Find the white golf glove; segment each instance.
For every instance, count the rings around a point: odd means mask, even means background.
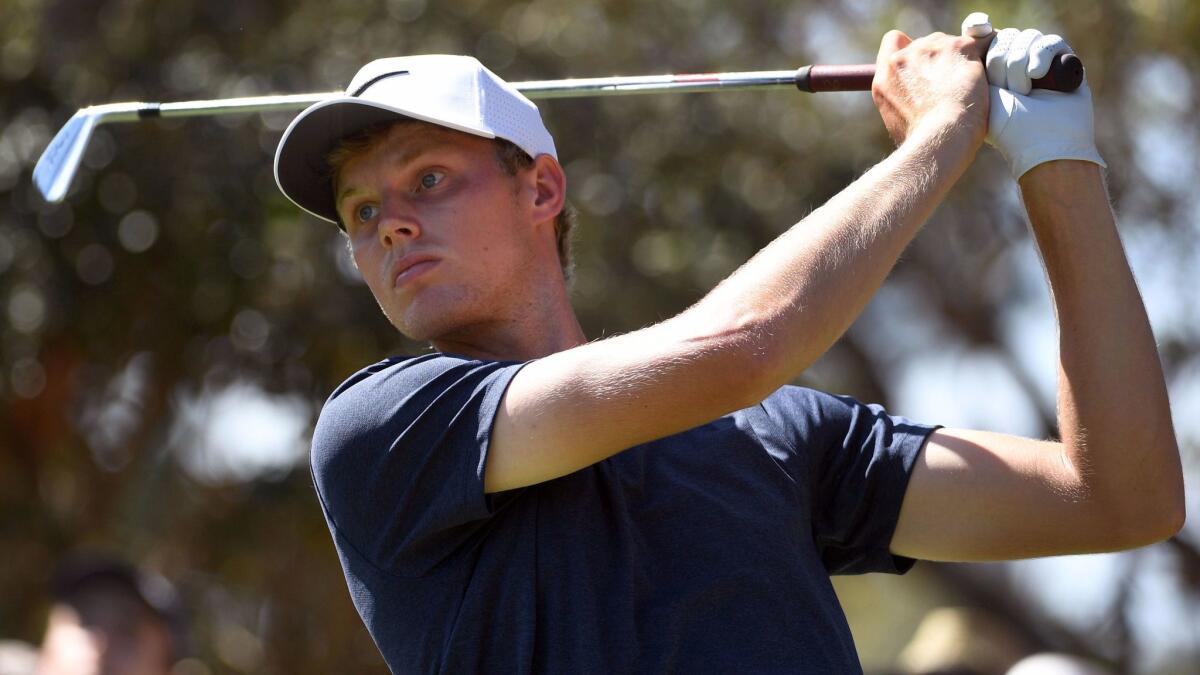
[[[1004,154],[1016,179],[1034,167],[1052,160],[1069,159],[1090,161],[1106,167],[1096,148],[1094,138],[1092,99],[1085,80],[1075,92],[1067,93],[1032,88],[1032,81],[1047,74],[1054,56],[1072,51],[1060,36],[1043,34],[1036,30],[1020,30],[1008,28],[996,33],[985,58],[985,65],[990,88],[989,130],[986,141]],[[969,24],[979,25],[980,18],[973,13],[964,23],[964,35]]]

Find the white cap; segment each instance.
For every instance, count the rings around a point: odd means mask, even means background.
[[[338,223],[330,172],[325,159],[342,139],[378,122],[411,118],[487,138],[501,138],[512,142],[534,158],[545,153],[557,158],[555,146],[535,104],[472,57],[452,55],[425,55],[379,59],[371,62],[360,69],[346,90],[346,95],[328,99],[309,106],[292,121],[279,142],[275,160],[275,178],[283,194],[302,209],[327,221]]]

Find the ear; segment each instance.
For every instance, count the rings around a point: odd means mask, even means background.
[[[533,202],[530,204],[534,223],[539,223],[554,220],[564,207],[566,186],[565,174],[561,166],[555,158],[547,154],[543,154],[535,158],[529,179],[533,189]]]

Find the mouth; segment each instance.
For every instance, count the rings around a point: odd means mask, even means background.
[[[427,255],[412,254],[401,258],[394,267],[393,282],[393,288],[399,288],[403,286],[437,266],[441,262],[437,258]]]

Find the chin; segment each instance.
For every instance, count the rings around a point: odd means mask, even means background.
[[[401,317],[396,316],[385,311],[385,315],[396,329],[408,339],[419,342],[429,342],[443,332],[439,322],[422,317],[415,317],[408,313]]]
[[[392,321],[393,326],[395,326],[399,332],[412,341],[426,343],[432,342],[435,339],[442,333],[436,326],[407,324],[402,322]]]
[[[454,297],[432,297],[436,294],[423,294],[398,312],[384,311],[390,322],[404,335],[412,340],[420,342],[430,342],[449,334],[457,332],[464,326],[473,323],[470,316],[470,294],[460,292],[447,294]]]

